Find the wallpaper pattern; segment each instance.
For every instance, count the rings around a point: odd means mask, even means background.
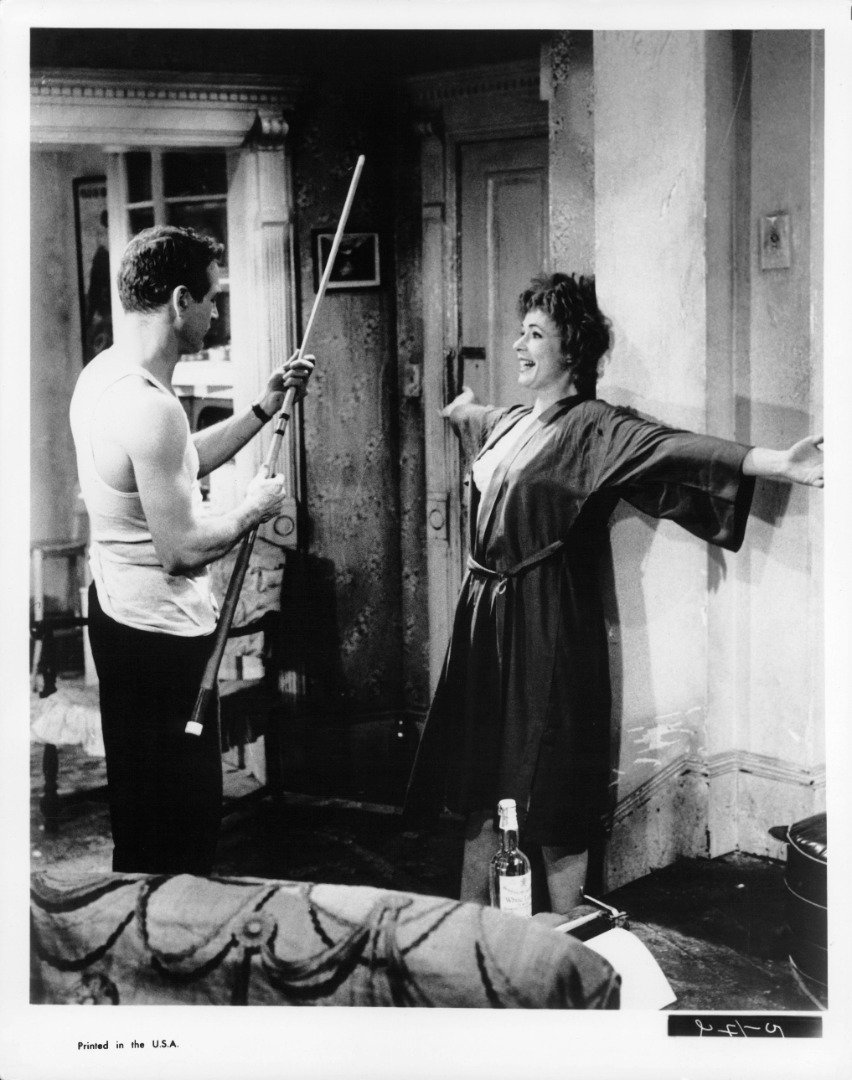
[[[372,712],[423,706],[425,697],[425,592],[422,520],[423,461],[419,401],[399,399],[396,300],[394,168],[396,119],[392,102],[370,101],[324,79],[321,87],[308,88],[293,139],[303,325],[313,301],[312,229],[335,229],[356,158],[363,152],[367,160],[348,224],[348,230],[380,233],[382,284],[377,288],[326,292],[310,345],[319,360],[305,408],[304,444],[310,555],[307,564],[316,637],[326,662],[307,668],[314,705],[329,711]],[[408,311],[401,320],[404,348],[409,355],[416,350],[417,330]],[[409,266],[405,268],[406,299],[413,300]]]

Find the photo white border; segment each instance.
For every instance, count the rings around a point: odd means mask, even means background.
[[[852,298],[849,292],[852,99],[852,9],[840,0],[794,0],[578,2],[468,3],[463,0],[349,0],[338,4],[316,0],[305,6],[253,0],[241,2],[158,0],[3,0],[0,4],[0,112],[3,155],[0,164],[3,254],[0,282],[0,518],[3,522],[0,573],[4,617],[0,622],[4,782],[0,787],[3,886],[0,895],[0,1074],[4,1080],[166,1078],[316,1080],[406,1080],[481,1077],[665,1080],[669,1077],[823,1078],[843,1074],[850,1055],[849,925],[841,914],[849,898],[837,866],[830,869],[830,961],[832,996],[822,1041],[668,1040],[665,1014],[525,1013],[339,1009],[288,1010],[155,1007],[80,1012],[83,1007],[28,1005],[28,944],[25,904],[29,881],[27,671],[28,546],[29,334],[28,32],[31,26],[229,28],[238,10],[240,28],[607,28],[611,29],[824,28],[826,32],[825,346],[826,522],[826,711],[829,814],[837,862],[847,862],[851,818],[849,788],[852,685],[850,486],[842,471],[850,453]],[[76,1042],[115,1038],[175,1038],[180,1048],[124,1059],[76,1051]]]

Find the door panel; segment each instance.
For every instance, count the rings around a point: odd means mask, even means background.
[[[542,271],[547,262],[547,140],[543,137],[474,142],[461,146],[459,177],[460,234],[459,355],[464,359],[464,382],[473,388],[481,401],[497,404],[531,403],[532,395],[517,388],[517,367],[512,345],[518,334],[517,298],[532,276]]]
[[[547,223],[547,141],[543,136],[472,143],[460,147],[459,190],[460,223],[459,354],[459,382],[472,387],[479,402],[499,405],[532,404],[534,395],[517,387],[518,366],[512,344],[519,335],[518,295],[546,263]],[[471,463],[460,449],[458,456],[456,519],[451,525],[461,539],[462,571],[467,552],[469,490],[461,483]]]
[[[517,297],[532,276],[548,262],[546,107],[527,129],[538,133],[443,143],[432,137],[424,139],[423,160],[424,391],[427,494],[427,555],[429,586],[430,668],[433,686],[442,665],[467,552],[466,489],[461,481],[469,466],[454,434],[438,414],[439,407],[465,383],[473,387],[481,401],[502,404],[524,400],[516,386],[517,368],[511,346],[518,335]]]

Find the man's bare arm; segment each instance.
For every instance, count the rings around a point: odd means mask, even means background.
[[[193,434],[192,438],[199,456],[199,477],[205,476],[229,460],[260,431],[264,423],[249,408],[218,423]]]
[[[283,497],[282,478],[256,478],[251,484],[243,501],[235,508],[219,515],[203,514],[193,496],[195,478],[189,474],[185,459],[187,431],[180,403],[161,394],[150,394],[138,399],[130,421],[125,423],[121,439],[133,466],[137,488],[156,551],[167,573],[174,574],[197,569],[223,555],[247,532],[257,524],[274,516],[281,508]]]

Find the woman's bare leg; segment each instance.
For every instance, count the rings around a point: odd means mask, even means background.
[[[582,902],[582,895],[585,885],[588,861],[588,851],[577,853],[567,852],[565,848],[556,846],[543,846],[542,850],[550,899],[550,907],[552,912],[565,915]]]
[[[466,824],[460,891],[461,901],[476,902],[486,905],[490,903],[488,873],[491,859],[499,846],[499,838],[493,827],[493,815],[485,810],[469,814]]]

